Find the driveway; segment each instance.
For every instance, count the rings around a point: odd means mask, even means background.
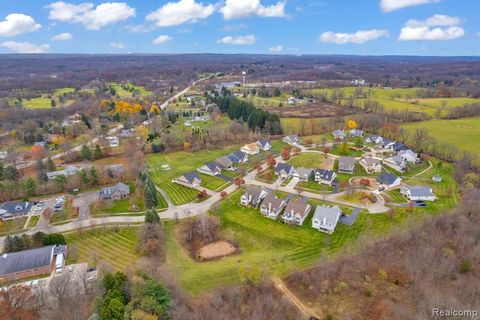
[[[80,194],[76,196],[74,196],[72,206],[79,209],[79,213],[78,220],[84,220],[90,218],[90,208],[91,204],[92,204],[99,199],[99,194],[98,190],[93,192],[88,192]]]

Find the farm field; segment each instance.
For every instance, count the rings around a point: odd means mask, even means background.
[[[410,219],[420,218],[427,214],[434,214],[440,208],[446,208],[457,200],[454,196],[451,201],[443,198],[436,205],[426,209],[414,209],[410,212],[403,208],[396,208],[394,215],[378,215],[361,213],[354,225],[350,226],[338,224],[334,234],[328,235],[317,231],[311,227],[312,212],[301,227],[293,227],[283,224],[279,220],[275,221],[262,217],[256,209],[242,207],[239,203],[239,199],[242,193],[241,189],[232,194],[220,204],[219,208],[211,213],[220,217],[221,221],[222,231],[224,238],[238,241],[241,250],[240,254],[224,258],[220,260],[200,263],[192,260],[185,249],[178,242],[174,235],[174,222],[168,223],[166,232],[167,252],[167,264],[170,270],[178,275],[179,281],[188,292],[194,295],[204,292],[214,287],[231,284],[240,281],[240,273],[247,268],[255,268],[268,274],[281,276],[291,271],[310,267],[324,255],[333,254],[346,245],[355,245],[355,241],[362,235],[369,234],[373,236],[380,235]],[[309,200],[312,204],[316,205],[325,203],[318,200]],[[347,214],[351,213],[352,208],[341,206]],[[450,171],[443,166],[440,170],[446,174]]]
[[[477,138],[480,136],[480,117],[471,117],[473,118],[468,118],[452,120],[434,120],[412,123],[403,125],[401,126],[412,132],[417,128],[426,128],[428,131],[430,136],[434,137],[440,143],[446,143],[455,146],[460,150],[469,151],[480,155],[480,139]]]
[[[123,84],[115,83],[110,83],[111,87],[116,90],[116,95],[117,95],[121,98],[130,97],[134,94],[133,93],[125,89],[122,85]],[[152,92],[147,90],[143,87],[141,86],[137,86],[130,83],[128,83],[124,85],[132,88],[136,91],[137,91],[143,96],[147,96],[152,94]]]
[[[89,266],[93,266],[104,265],[116,271],[126,271],[137,263],[139,257],[136,252],[137,233],[138,229],[135,227],[124,227],[117,230],[110,228],[98,228],[85,231],[81,234],[75,232],[64,234],[69,248],[69,254],[67,258],[67,263],[87,262]]]

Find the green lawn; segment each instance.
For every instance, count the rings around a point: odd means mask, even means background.
[[[401,126],[412,132],[417,128],[426,128],[430,136],[434,137],[439,143],[446,143],[455,146],[460,150],[469,151],[480,155],[480,139],[477,138],[480,136],[480,117],[474,117],[470,118],[467,118],[455,120],[433,120],[406,124]]]
[[[11,233],[14,233],[23,229],[23,227],[27,219],[26,217],[21,217],[23,218],[19,218],[10,220],[6,220],[4,221],[0,220],[0,235]]]
[[[126,271],[130,268],[136,265],[139,257],[136,252],[137,232],[137,227],[119,228],[116,233],[114,228],[108,227],[106,228],[100,228],[84,231],[80,235],[76,232],[65,234],[66,241],[69,247],[69,253],[67,259],[67,263],[87,262],[91,266],[103,264],[111,268],[116,271]]]
[[[197,199],[198,191],[194,189],[181,185],[167,181],[163,181],[157,185],[164,190],[167,194],[169,198],[174,205],[179,205],[191,202]]]
[[[260,181],[268,183],[272,183],[276,181],[278,178],[279,177],[275,175],[274,170],[275,169],[271,169],[266,171],[259,176],[258,175],[255,179]]]
[[[316,168],[321,168],[322,162],[323,164],[324,155],[319,153],[302,153],[292,157],[288,162],[289,163],[295,167]]]
[[[207,175],[205,174],[199,174],[200,177],[202,181],[201,182],[201,186],[207,189],[214,191],[220,191],[224,189],[229,185],[232,183],[228,182],[221,178]]]
[[[295,187],[295,189],[300,189],[311,192],[318,193],[330,193],[333,189],[334,188],[329,185],[323,184],[319,184],[318,182],[314,181],[300,181]]]
[[[40,218],[40,216],[31,216],[29,222],[27,226],[28,228],[32,228],[36,226]]]
[[[115,89],[116,93],[120,98],[131,97],[133,96],[133,93],[123,87],[122,84],[116,83],[111,83],[110,86]],[[124,85],[124,86],[133,88],[141,94],[139,95],[145,96],[152,95],[152,92],[147,90],[141,86],[137,86],[130,83],[128,83]]]
[[[167,263],[170,270],[176,274],[181,284],[192,294],[198,294],[206,291],[214,287],[231,284],[240,281],[239,271],[243,268],[254,266],[268,274],[283,275],[291,271],[309,267],[315,264],[323,255],[334,252],[346,245],[354,245],[361,235],[368,234],[375,235],[382,234],[409,218],[420,217],[431,211],[415,209],[408,214],[403,208],[397,208],[395,216],[362,213],[352,227],[338,224],[334,235],[327,235],[310,228],[312,212],[304,223],[304,227],[293,227],[283,224],[279,220],[275,221],[262,217],[256,209],[246,208],[239,205],[239,199],[243,191],[240,189],[229,196],[213,214],[219,216],[221,220],[222,232],[226,239],[233,239],[239,242],[241,250],[240,254],[224,258],[220,260],[200,263],[192,260],[186,251],[177,241],[173,234],[174,222],[167,224]],[[342,210],[349,214],[352,209],[343,206]],[[317,200],[310,200],[313,205],[322,204]]]

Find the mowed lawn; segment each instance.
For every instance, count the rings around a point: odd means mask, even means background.
[[[480,155],[480,117],[471,117],[473,118],[468,118],[453,120],[434,120],[412,123],[401,126],[412,132],[418,128],[426,128],[428,131],[430,136],[434,137],[439,143],[446,143],[455,146],[460,150],[469,151]]]
[[[323,160],[325,156],[323,154],[317,153],[303,153],[296,155],[292,156],[292,158],[287,162],[289,163],[295,167],[298,167],[313,168],[313,169],[322,167]]]
[[[69,248],[69,254],[67,260],[68,263],[74,263],[87,262],[89,266],[100,265],[104,265],[116,271],[125,271],[135,266],[139,257],[136,252],[137,233],[138,227],[126,227],[120,228],[116,231],[110,227],[105,229],[99,228],[85,231],[81,234],[75,232],[64,234]]]
[[[172,183],[172,179],[178,177],[182,174],[187,172],[194,171],[206,163],[239,149],[239,146],[216,150],[208,150],[197,152],[186,152],[182,151],[165,154],[151,154],[147,156],[147,160],[149,173],[155,184],[165,191],[173,204],[178,205],[187,203],[196,199],[198,191],[178,184]],[[164,170],[161,166],[168,164],[171,170]]]
[[[224,238],[238,241],[241,250],[239,254],[224,258],[220,260],[200,263],[191,259],[186,251],[178,242],[174,235],[174,222],[167,223],[167,264],[172,273],[176,274],[181,284],[187,291],[194,295],[204,292],[214,287],[231,284],[240,281],[241,270],[246,268],[253,267],[257,268],[268,275],[284,275],[292,271],[313,266],[323,255],[335,253],[346,245],[354,245],[361,235],[369,234],[373,236],[382,234],[401,224],[408,219],[414,219],[434,212],[427,209],[414,209],[411,213],[402,208],[397,208],[395,215],[361,213],[354,225],[350,226],[338,224],[334,235],[328,235],[311,228],[312,211],[302,227],[291,227],[280,222],[280,216],[276,222],[262,216],[257,209],[245,208],[238,203],[243,190],[240,189],[221,202],[220,207],[211,214],[220,216],[221,222],[221,227]],[[347,214],[351,213],[352,208],[341,207]],[[309,200],[314,205],[323,204],[317,200]]]
[[[204,174],[199,174],[200,177],[202,181],[201,182],[201,186],[207,189],[215,191],[220,191],[224,189],[229,185],[232,183],[227,181],[221,178]]]

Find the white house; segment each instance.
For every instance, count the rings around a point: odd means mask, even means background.
[[[397,153],[397,155],[403,158],[406,162],[413,163],[413,164],[418,162],[419,160],[417,153],[414,152],[410,149],[406,149],[408,150],[402,150]]]
[[[110,137],[106,137],[107,142],[108,140],[109,147],[114,148],[118,147],[120,143],[120,141],[118,137],[114,136],[108,136]]]
[[[251,155],[257,154],[261,151],[260,150],[256,143],[250,143],[245,145],[240,149],[240,150],[245,153]]]
[[[248,185],[245,190],[245,193],[242,195],[241,200],[241,204],[245,206],[251,205],[249,206],[255,207],[265,198],[268,193],[266,189],[256,186],[252,185]]]
[[[215,176],[220,174],[222,168],[215,162],[211,162],[207,163],[196,170],[207,175]]]
[[[283,214],[282,218],[284,222],[291,224],[299,225],[303,225],[304,221],[308,215],[312,207],[306,201],[306,199],[299,199],[295,200],[291,200],[287,205]]]
[[[345,134],[344,130],[337,129],[332,132],[333,138],[336,140],[344,140],[346,138],[346,134]]]
[[[426,186],[408,186],[410,187],[405,187],[401,189],[401,193],[410,200],[413,201],[435,201],[436,197],[431,188]]]
[[[275,174],[283,179],[286,179],[292,176],[296,172],[294,167],[291,165],[287,163],[278,163],[275,169]]]
[[[370,135],[364,140],[368,143],[370,143],[381,144],[383,142],[383,138],[381,136],[377,135]]]
[[[260,210],[261,214],[275,220],[282,210],[286,204],[286,201],[283,199],[277,198],[275,194],[273,193],[269,193],[265,198],[262,203],[260,207]]]
[[[318,230],[329,234],[333,233],[335,229],[340,217],[342,213],[341,209],[337,206],[332,207],[324,205],[320,205],[322,206],[317,206],[312,220],[312,227]]]
[[[268,140],[264,139],[261,139],[256,142],[256,143],[259,148],[264,151],[269,151],[271,149],[272,145]]]
[[[66,169],[50,172],[48,172],[47,175],[48,179],[51,180],[56,179],[54,178],[61,175],[65,176],[69,176],[77,174],[79,170],[78,168],[74,166],[69,165],[64,168]]]
[[[384,164],[393,169],[399,172],[404,172],[406,169],[407,165],[405,160],[400,156],[396,155],[396,156],[391,157],[383,160],[383,164]]]
[[[196,172],[187,172],[189,173],[185,173],[179,177],[172,180],[172,182],[194,188],[200,186],[201,182],[201,178],[199,176]]]
[[[359,129],[351,129],[349,133],[349,137],[354,138],[363,137],[364,135],[364,131]]]
[[[317,169],[316,171],[315,169],[315,181],[319,182],[319,184],[324,184],[331,185],[336,177],[337,176],[335,172],[332,170],[321,169]]]
[[[245,152],[238,150],[240,151],[236,151],[228,155],[228,158],[234,163],[244,163],[248,161],[248,156]]]
[[[402,180],[401,178],[394,175],[390,173],[385,173],[378,177],[377,176],[377,181],[382,187],[387,188],[392,188],[400,185]]]
[[[300,145],[301,141],[299,137],[296,135],[290,135],[283,138],[282,141],[287,144],[296,146]]]
[[[367,173],[378,173],[382,171],[381,160],[376,158],[362,158],[359,162],[360,165],[364,168]]]

